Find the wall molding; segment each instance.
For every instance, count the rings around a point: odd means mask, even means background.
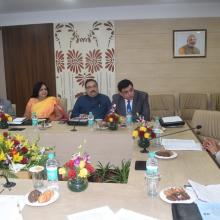
[[[0,26],[6,26],[26,24],[54,23],[63,22],[85,21],[104,20],[119,20],[142,19],[153,19],[176,18],[191,18],[220,17],[220,3],[189,3],[187,4],[181,4],[141,5],[131,6],[111,7],[89,8],[69,10],[49,11],[32,12],[20,13],[0,14]]]

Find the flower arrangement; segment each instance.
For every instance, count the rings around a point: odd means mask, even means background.
[[[105,120],[108,124],[109,129],[112,130],[117,130],[119,122],[121,121],[121,117],[117,114],[115,112],[116,106],[114,103],[111,109],[109,114],[105,117],[104,122]]]
[[[133,129],[132,136],[134,139],[139,138],[138,143],[138,145],[142,148],[144,149],[140,152],[144,153],[147,152],[146,149],[150,144],[150,140],[154,139],[155,137],[156,139],[156,135],[151,127],[148,127],[146,124],[145,126],[141,126],[137,127],[134,131]]]
[[[6,122],[10,121],[8,122],[12,121],[12,117],[8,114],[7,114],[2,111],[0,111],[0,122]]]
[[[137,127],[132,133],[132,136],[134,139],[138,137],[141,138],[148,139],[152,139],[156,138],[156,135],[151,127],[145,126],[139,126],[141,127]]]
[[[144,116],[143,116],[138,113],[136,113],[137,118],[136,121],[138,124],[138,125],[143,126],[145,126],[147,122],[145,121]]]
[[[36,165],[44,165],[47,159],[47,155],[46,152],[53,149],[51,148],[53,147],[48,147],[46,148],[37,146],[37,142],[33,143],[31,143],[23,136],[19,134],[12,134],[9,132],[3,132],[0,136],[0,169],[9,170],[16,172],[20,170],[21,169],[26,170],[30,167]]]
[[[90,156],[86,153],[82,152],[82,145],[81,145],[77,148],[79,148],[79,152],[71,156],[73,157],[64,165],[64,167],[59,168],[59,175],[61,175],[61,179],[65,180],[66,179],[70,180],[75,179],[85,179],[91,174],[94,172],[95,172],[95,170],[90,161]]]
[[[4,113],[1,109],[0,111],[0,128],[3,129],[8,128],[8,122],[12,121],[12,117],[8,114]]]
[[[113,112],[109,114],[105,117],[105,121],[109,123],[119,123],[120,116],[117,114]]]

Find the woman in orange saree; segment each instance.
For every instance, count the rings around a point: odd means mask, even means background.
[[[34,85],[32,97],[29,100],[26,106],[24,116],[30,119],[31,119],[32,113],[35,112],[38,118],[47,118],[52,121],[64,119],[68,118],[66,113],[62,107],[60,105],[59,99],[55,97],[51,96],[48,96],[49,94],[48,88],[45,83],[41,82],[38,82]]]

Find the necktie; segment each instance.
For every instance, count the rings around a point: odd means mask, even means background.
[[[131,106],[130,100],[128,100],[127,103],[127,112],[131,112],[132,111]]]

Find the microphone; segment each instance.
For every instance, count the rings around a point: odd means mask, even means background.
[[[182,133],[183,132],[197,129],[198,130],[202,128],[202,126],[200,125],[195,126],[197,127],[191,128],[190,128],[183,130],[171,133],[159,136],[161,137],[159,138],[163,137],[176,134],[178,133]]]

